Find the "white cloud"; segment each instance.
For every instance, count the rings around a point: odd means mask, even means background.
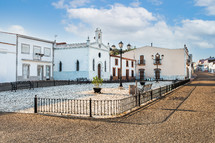
[[[152,21],[156,20],[156,17],[155,17],[149,12],[145,9],[140,7],[136,8],[127,7],[120,5],[115,5],[108,9],[103,9],[89,8],[69,9],[67,10],[69,18],[72,19],[79,19],[85,23],[86,23],[93,26],[105,27],[109,27],[114,28],[112,27],[119,28],[136,28],[148,25],[150,21]]]
[[[60,9],[66,8],[68,6],[63,3],[66,1],[62,0],[57,1],[59,2],[53,2],[52,4],[55,8]]]
[[[202,41],[200,42],[195,42],[194,45],[197,45],[195,46],[202,48],[200,47],[209,48],[214,48],[214,45],[210,43],[209,43],[206,41]]]
[[[131,3],[129,4],[134,7],[139,7],[141,4],[142,3],[138,0],[136,0]]]
[[[26,34],[26,32],[24,28],[22,26],[18,25],[13,25],[9,27],[7,31],[14,33],[21,34]]]
[[[88,3],[90,3],[90,0],[74,0],[70,2],[69,3],[72,8],[75,8],[86,5]]]
[[[157,6],[162,5],[163,2],[160,0],[147,0],[147,1],[152,3],[152,4]]]
[[[53,6],[58,9],[71,8],[75,8],[79,7],[84,6],[89,3],[90,3],[90,0],[71,0],[73,1],[65,0],[58,0],[60,1],[54,2],[52,4]]]
[[[148,45],[151,43],[155,46],[167,48],[183,48],[186,43],[189,49],[204,48],[215,48],[215,43],[214,39],[215,35],[215,21],[207,21],[199,19],[192,20],[188,19],[185,19],[180,22],[180,26],[171,26],[166,23],[164,18],[161,18],[162,16],[154,14],[142,7],[128,7],[121,4],[116,4],[106,8],[66,8],[68,18],[64,21],[65,27],[65,31],[69,32],[77,38],[83,39],[79,41],[85,41],[88,35],[89,35],[92,41],[95,29],[98,27],[102,29],[103,35],[103,43],[117,44],[119,41],[123,41],[126,45],[126,43],[130,43],[134,46],[138,47]]]
[[[207,14],[210,15],[215,15],[215,0],[195,0],[195,6],[205,7],[207,11]]]

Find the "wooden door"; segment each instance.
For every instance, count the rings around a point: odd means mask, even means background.
[[[161,70],[157,69],[155,71],[155,79],[160,79],[160,71]]]
[[[126,73],[126,80],[129,80],[129,70],[127,68]]]
[[[142,69],[139,70],[140,76],[140,80],[144,80],[144,70]]]
[[[118,79],[120,79],[121,71],[119,67],[118,70]]]
[[[101,76],[101,64],[98,64],[98,77],[100,80]]]

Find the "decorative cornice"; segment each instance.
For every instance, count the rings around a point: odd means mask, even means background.
[[[20,59],[23,61],[35,62],[42,63],[52,63],[52,61],[45,61],[37,60],[25,59]]]

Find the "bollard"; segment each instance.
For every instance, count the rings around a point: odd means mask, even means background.
[[[161,96],[161,86],[160,88],[160,98]]]
[[[37,113],[37,95],[35,95],[34,102],[34,113]]]

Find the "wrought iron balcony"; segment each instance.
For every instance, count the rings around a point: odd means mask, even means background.
[[[161,59],[154,59],[154,65],[161,65]]]
[[[145,60],[138,60],[138,65],[145,65]]]

